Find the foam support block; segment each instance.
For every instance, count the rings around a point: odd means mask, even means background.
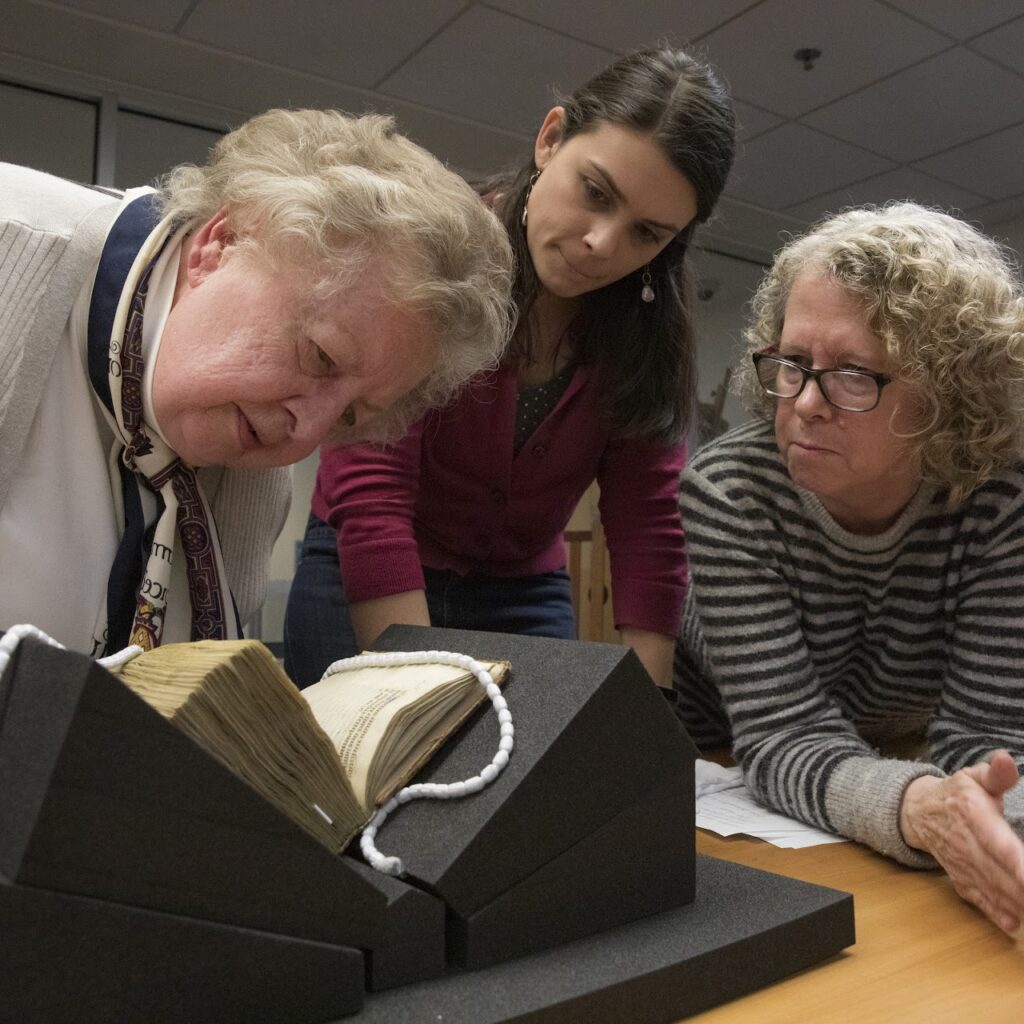
[[[669,1021],[746,992],[830,956],[853,940],[852,899],[844,894],[706,859],[695,879],[693,746],[631,652],[608,645],[392,626],[378,648],[460,650],[483,658],[508,658],[514,665],[506,691],[518,731],[511,764],[492,786],[468,800],[418,802],[402,807],[378,835],[378,844],[410,866],[410,885],[373,872],[351,857],[333,857],[90,659],[26,642],[0,680],[0,1020],[27,962],[48,963],[49,950],[61,950],[60,919],[43,911],[48,899],[86,903],[78,947],[109,934],[114,959],[138,981],[113,1019],[163,1021],[169,992],[147,976],[149,951],[182,949],[180,979],[203,982],[210,943],[239,944],[222,962],[261,973],[264,953],[278,941],[294,941],[284,959],[310,957],[306,970],[315,980],[327,962],[339,964],[333,1016],[363,998],[352,956],[361,957],[371,993],[354,1021]],[[483,707],[418,777],[418,781],[456,779],[477,773],[490,760],[499,737],[494,713]],[[70,973],[61,990],[72,1005],[91,1006],[88,970]],[[244,1010],[244,991],[225,994],[220,1020],[264,1020]],[[298,992],[277,1019],[306,1021],[307,995]],[[268,971],[267,1007],[278,1007],[277,973]],[[96,1006],[119,1007],[117,993],[103,985]],[[43,1012],[19,1016],[19,1024],[61,1019]]]
[[[18,648],[0,682],[0,874],[21,885],[66,892],[203,920],[379,952],[373,963],[382,987],[439,974],[445,963],[445,907],[435,896],[379,874],[353,859],[333,855],[107,672],[86,657],[26,639]]]
[[[358,950],[302,940],[0,882],[0,1024],[243,1024],[313,1024],[358,1010],[363,1000],[363,956]]]
[[[697,897],[692,903],[574,942],[477,971],[453,971],[448,977],[369,995],[362,1011],[345,1021],[351,1024],[420,1024],[425,1021],[442,1021],[446,1024],[607,1024],[664,1024],[699,1012],[762,987],[827,959],[854,941],[852,897],[848,894],[707,857],[697,856]]]
[[[631,650],[614,645],[409,626],[392,626],[371,646],[379,650],[452,650],[484,659],[509,659],[513,668],[504,690],[515,724],[515,747],[510,763],[495,783],[467,800],[412,802],[398,810],[377,836],[380,850],[401,856],[410,882],[442,897],[448,909],[448,960],[473,969],[584,936],[688,902],[694,896],[694,746]],[[475,775],[492,757],[498,741],[498,723],[490,708],[483,708],[417,777],[417,781],[451,781]]]

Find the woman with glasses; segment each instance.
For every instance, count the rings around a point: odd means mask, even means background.
[[[692,579],[674,671],[682,716],[699,746],[731,744],[748,786],[761,803],[856,840],[909,865],[945,867],[958,891],[1009,933],[1024,922],[1024,785],[1016,784],[1024,756],[1024,304],[1018,271],[997,245],[957,219],[911,203],[849,211],[827,220],[782,249],[754,298],[749,357],[738,378],[756,418],[699,452],[684,477],[682,492]],[[916,752],[921,759],[881,755],[879,745]]]

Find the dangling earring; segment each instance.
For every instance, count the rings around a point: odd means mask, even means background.
[[[652,303],[655,299],[655,292],[652,286],[652,277],[649,265],[644,270],[642,276],[641,300],[645,303]]]
[[[534,185],[539,176],[540,171],[536,169],[531,176],[527,187],[523,203],[521,219],[522,226],[526,228],[528,217],[528,211],[527,207],[532,191]]]

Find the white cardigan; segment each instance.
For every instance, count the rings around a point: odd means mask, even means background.
[[[119,194],[72,183],[35,171],[0,163],[0,508],[6,502],[71,309],[84,284],[95,271],[108,230],[120,206]],[[292,494],[289,468],[259,471],[226,470],[209,475],[216,478],[203,484],[217,523],[228,578],[243,622],[252,616],[266,597],[272,546],[283,525]],[[12,586],[14,581],[0,580],[0,586]]]

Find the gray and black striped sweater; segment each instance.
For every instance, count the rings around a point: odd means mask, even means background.
[[[937,488],[924,485],[893,526],[880,535],[854,535],[841,528],[813,495],[794,486],[778,453],[771,424],[758,421],[733,430],[699,452],[684,475],[681,497],[692,579],[675,664],[682,716],[698,746],[723,744],[729,735],[749,788],[761,802],[797,818],[860,841],[909,865],[928,866],[935,862],[904,844],[898,828],[899,805],[905,786],[918,775],[947,773],[983,759],[992,749],[1005,746],[1024,767],[1024,471],[1004,471],[977,490],[961,507],[949,512]],[[927,737],[929,763],[882,758],[871,742],[917,732]],[[1006,815],[1019,833],[1024,813],[1023,782],[1006,798]]]

